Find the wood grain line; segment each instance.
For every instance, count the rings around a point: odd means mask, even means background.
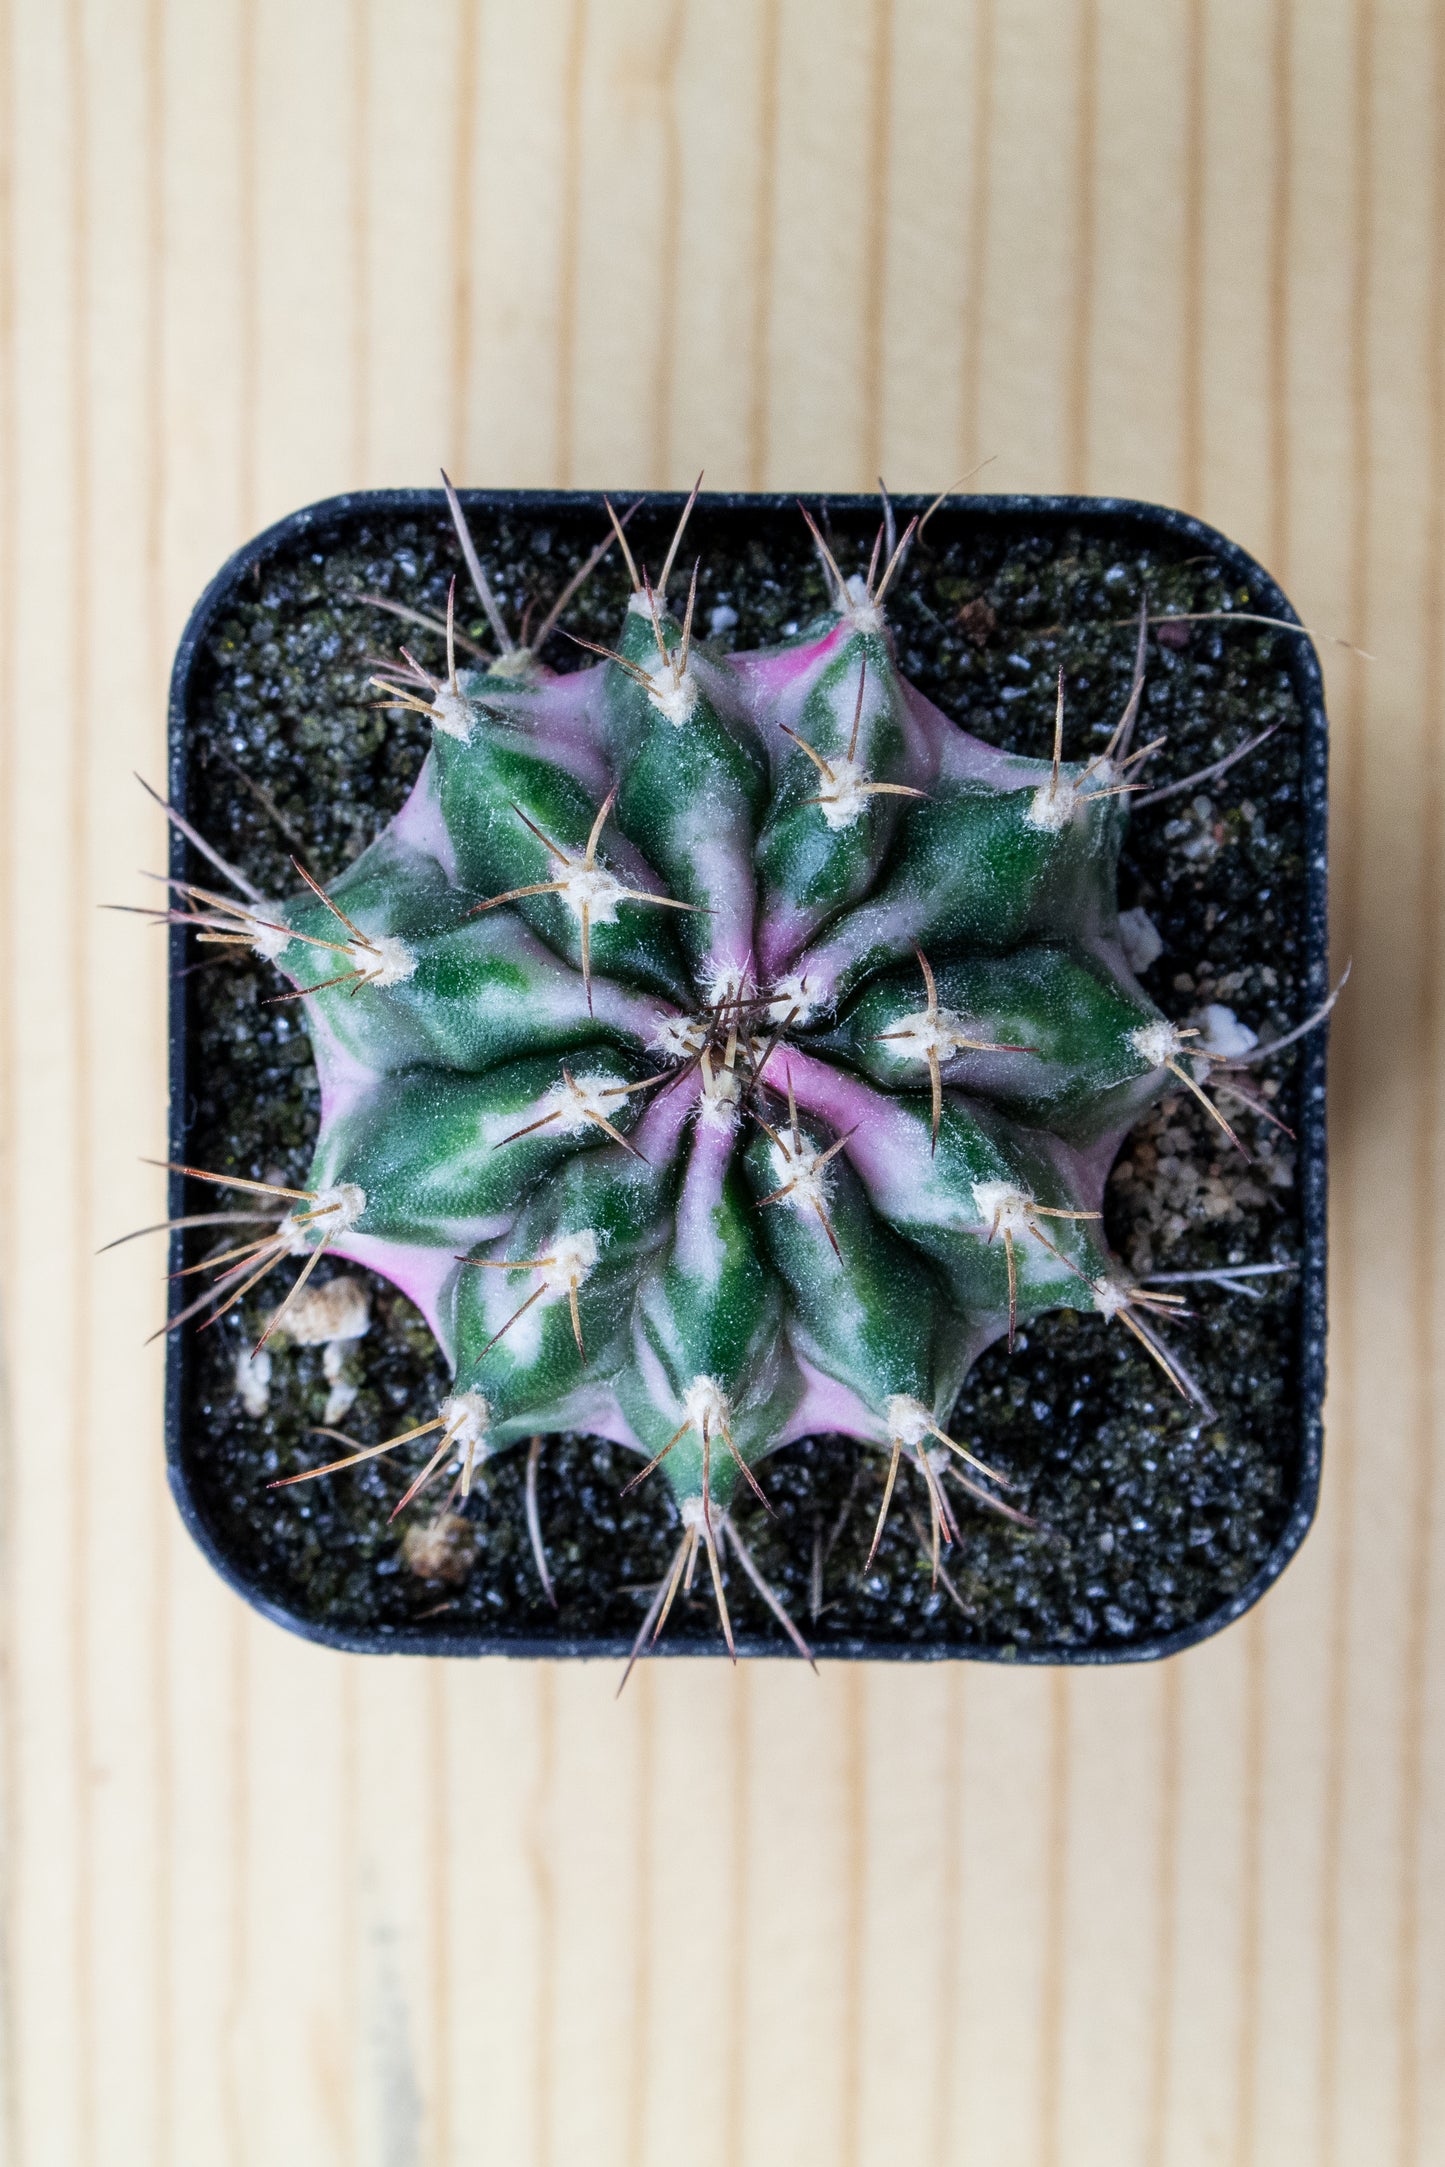
[[[1098,0],[1078,0],[1078,57],[1075,89],[1076,125],[1074,182],[1076,202],[1074,218],[1075,248],[1065,405],[1065,463],[1069,489],[1080,493],[1087,488],[1090,469],[1094,303],[1097,238]]]
[[[430,2066],[428,2092],[431,2167],[453,2167],[451,1894],[452,1842],[446,1684],[448,1666],[439,1661],[427,1664],[425,1677],[430,1835],[427,1851],[427,1899],[431,1979],[431,2004],[429,2034]]]
[[[1167,2156],[1175,2067],[1174,2033],[1177,2005],[1178,1887],[1183,1717],[1183,1683],[1178,1662],[1165,1663],[1160,1682],[1160,1754],[1153,1983],[1149,2024],[1150,2040],[1144,2159],[1150,2167],[1161,2167]]]
[[[860,2167],[864,2028],[864,1946],[868,1896],[868,1774],[866,1752],[866,1669],[850,1665],[842,1691],[842,1782],[840,1799],[846,1895],[843,1908],[841,2003],[838,2043],[842,2062],[839,2084],[839,2131],[837,2167]]]
[[[372,111],[369,0],[351,0],[349,50],[350,72],[350,110],[347,134],[348,149],[349,235],[351,262],[351,378],[352,400],[350,461],[353,487],[364,486],[370,471],[370,401],[372,370],[370,246],[371,115]]]
[[[165,613],[164,530],[168,470],[165,389],[166,232],[165,205],[166,153],[165,108],[166,0],[147,0],[144,24],[145,170],[144,410],[142,423],[145,447],[144,546],[147,673],[156,713],[164,715],[168,662]],[[154,1853],[154,2002],[155,2167],[172,2167],[175,2155],[175,2086],[174,1959],[175,1753],[171,1727],[172,1679],[170,1654],[172,1615],[170,1552],[173,1506],[166,1483],[153,1475],[152,1544],[148,1657],[154,1738],[152,1826]],[[155,1023],[164,1031],[164,1008]]]
[[[761,0],[760,17],[761,29],[758,86],[758,163],[752,256],[752,317],[750,335],[750,386],[748,432],[748,486],[755,490],[766,487],[770,456],[770,367],[775,248],[779,79],[780,0]]]
[[[995,21],[993,0],[974,0],[974,56],[968,213],[960,381],[960,469],[973,469],[981,458],[982,357],[989,278],[990,193],[994,127]]]
[[[343,1667],[339,1682],[339,1799],[336,1838],[343,1879],[342,1914],[340,1940],[340,2124],[343,2160],[351,2167],[362,2158],[358,2114],[362,2004],[361,1883],[362,1876],[360,1713],[360,1670],[350,1662]]]
[[[1182,506],[1199,516],[1202,512],[1204,492],[1204,409],[1203,405],[1206,164],[1205,119],[1207,68],[1207,0],[1186,0],[1184,35],[1184,117],[1182,226],[1180,488]]]
[[[964,1946],[962,1876],[963,1826],[963,1739],[966,1722],[966,1684],[961,1665],[954,1665],[942,1697],[943,1755],[939,1786],[942,1845],[937,1908],[942,1927],[933,2015],[936,2041],[931,2059],[930,2154],[935,2167],[950,2167],[958,2158],[954,2096],[955,2057],[959,2026],[961,1952]]]
[[[1262,1841],[1265,1735],[1265,1649],[1263,1620],[1257,1612],[1242,1622],[1241,1631],[1245,1637],[1245,1701],[1243,1731],[1242,1806],[1235,2101],[1232,2167],[1254,2167],[1257,2145],[1261,2015]]]
[[[1319,2015],[1321,2167],[1345,2167],[1339,2148],[1342,1993],[1341,1903],[1345,1864],[1343,1831],[1351,1710],[1349,1667],[1355,1564],[1355,1420],[1358,1410],[1353,1291],[1346,1282],[1333,1330],[1348,1395],[1343,1420],[1331,1424],[1335,1503],[1322,1820]],[[1370,308],[1372,300],[1374,28],[1372,0],[1354,0],[1351,145],[1353,173],[1349,308],[1349,426],[1350,550],[1348,584],[1349,638],[1358,649],[1369,646],[1371,550],[1372,546]],[[1348,728],[1344,733],[1338,815],[1337,918],[1350,944],[1360,927],[1362,865],[1360,847],[1367,786],[1366,739],[1369,710],[1369,682],[1360,656],[1345,659]],[[1355,1259],[1357,1248],[1347,1238],[1336,1245],[1341,1258]]]
[[[1289,389],[1294,137],[1292,104],[1294,45],[1293,0],[1275,0],[1272,25],[1271,64],[1273,156],[1271,181],[1267,350],[1270,466],[1269,477],[1269,559],[1278,576],[1283,577],[1289,561],[1291,518],[1291,458]]]
[[[21,1732],[17,1708],[17,1606],[13,1593],[14,1434],[11,1369],[6,1334],[0,1331],[0,1502],[4,1515],[0,1533],[0,1568],[5,1572],[5,1642],[0,1681],[3,1692],[3,1821],[0,1825],[0,1981],[0,2124],[6,2161],[20,2161],[21,2103],[21,2065],[17,2038],[19,2018],[16,1903],[20,1880],[18,1868],[22,1830],[16,1760]],[[13,561],[0,543],[0,571]]]
[[[534,1705],[536,1745],[536,1773],[526,1840],[537,1913],[537,1976],[532,2028],[535,2149],[535,2167],[554,2167],[553,2101],[556,2060],[556,1973],[558,1953],[558,1905],[553,1858],[557,1745],[556,1666],[549,1662],[537,1665]]]
[[[237,511],[241,536],[249,536],[257,524],[258,458],[257,410],[260,391],[260,265],[258,219],[258,53],[257,0],[239,0],[236,85],[238,177],[236,255],[239,306],[238,367],[239,428],[238,440]]]
[[[1048,1770],[1046,1788],[1041,1990],[1038,2029],[1038,2114],[1040,2167],[1068,2167],[1062,2148],[1062,2065],[1067,1961],[1068,1841],[1071,1788],[1070,1685],[1065,1671],[1054,1670],[1047,1680]]]
[[[731,1889],[725,2025],[725,2079],[722,2113],[722,2156],[728,2167],[745,2167],[748,1989],[750,1954],[748,1888],[751,1869],[752,1673],[745,1664],[733,1681],[730,1736],[732,1847],[729,1876]]]
[[[1398,2167],[1418,2167],[1423,2157],[1420,1911],[1425,1897],[1425,1754],[1429,1680],[1432,1556],[1438,1498],[1440,1340],[1436,1316],[1438,1293],[1434,1265],[1422,1273],[1440,1180],[1440,1132],[1445,1103],[1440,1081],[1445,1052],[1437,943],[1445,891],[1439,864],[1445,847],[1445,775],[1442,771],[1441,729],[1445,724],[1445,8],[1433,12],[1432,96],[1433,158],[1430,179],[1430,262],[1423,363],[1428,390],[1426,523],[1421,576],[1421,707],[1425,722],[1415,788],[1422,826],[1419,970],[1415,1003],[1421,1055],[1414,1157],[1414,1195],[1419,1199],[1413,1280],[1414,1400],[1400,1730],[1399,1889],[1395,1966],[1399,2104]]]
[[[0,2120],[8,2160],[20,2162],[22,2070],[16,2044],[19,2013],[16,1910],[22,1830],[18,1776],[21,1729],[18,1703],[19,1615],[14,1564],[17,1493],[14,1455],[11,1304],[17,1291],[21,1237],[16,1210],[18,1031],[13,998],[0,1002],[0,1243],[5,1265],[0,1291],[0,1574],[3,1578],[4,1647],[0,1655],[0,1737],[5,1762],[0,1773],[0,2016]],[[16,799],[15,721],[17,709],[18,425],[16,327],[16,29],[11,0],[0,0],[0,839],[0,953],[12,955],[17,915],[11,898],[18,810]]]
[[[653,1867],[655,1844],[656,1726],[655,1683],[652,1668],[643,1662],[635,1673],[634,1688],[638,1696],[636,1745],[634,1884],[632,2010],[623,2122],[626,2134],[624,2157],[629,2163],[645,2158],[653,1997],[652,1950],[655,1918]]]
[[[0,0],[0,570],[0,688],[4,694],[0,717],[0,818],[14,817],[16,774],[15,752],[17,590],[15,577],[18,476],[18,415],[16,391],[16,134],[15,27],[11,0]],[[6,1264],[3,1292],[13,1298],[17,1252],[14,1169],[15,1123],[17,1112],[13,999],[0,1004],[5,1059],[0,1071],[0,1237]],[[15,923],[11,883],[16,857],[13,845],[5,850],[0,875],[0,935],[5,956],[12,954]]]
[[[880,477],[884,461],[885,397],[884,372],[887,319],[887,286],[893,79],[893,0],[874,0],[868,119],[867,201],[864,208],[865,238],[861,297],[864,313],[861,342],[863,358],[863,411],[861,487],[870,488]]]
[[[81,1358],[71,1366],[68,1395],[70,1686],[75,1811],[73,2059],[79,2161],[94,2161],[97,2144],[95,2073],[95,1820],[89,1655],[92,1515],[90,1510],[94,1341],[93,1266],[95,1169],[90,1094],[95,1073],[90,1008],[90,947],[92,643],[84,636],[71,643],[72,711],[69,752],[70,863],[66,877],[70,1029],[75,1095],[70,1178],[73,1185],[70,1331]],[[76,625],[89,626],[93,611],[92,550],[94,494],[91,388],[91,143],[82,0],[65,0],[64,37],[69,129],[71,134],[69,278],[72,462],[71,608]]]
[[[250,1838],[247,1777],[249,1760],[249,1617],[237,1604],[229,1622],[226,1670],[231,1702],[230,1765],[228,1770],[227,1827],[230,1868],[227,1947],[219,1960],[224,1966],[226,1981],[221,2021],[221,2095],[219,2113],[223,2149],[230,2167],[247,2167],[246,2119],[244,2105],[249,2075],[244,2036],[250,1965],[249,1893],[250,1873]]]
[[[672,477],[672,450],[678,334],[678,299],[681,286],[682,144],[677,103],[677,77],[686,24],[686,0],[675,0],[658,39],[659,73],[658,91],[662,148],[662,173],[659,262],[665,268],[660,284],[657,327],[653,345],[653,375],[649,464],[652,487],[665,488]]]
[[[557,324],[557,362],[554,477],[557,487],[573,487],[575,462],[575,378],[578,323],[582,148],[582,101],[588,20],[587,0],[572,0],[563,73],[563,124],[562,195],[559,242]]]
[[[452,473],[466,474],[469,454],[469,394],[472,368],[473,282],[475,159],[479,39],[483,0],[458,0],[457,60],[453,114],[454,139],[452,167],[452,327],[447,441]]]

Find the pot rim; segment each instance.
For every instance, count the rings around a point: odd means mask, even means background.
[[[820,1661],[992,1662],[1075,1667],[1143,1663],[1174,1656],[1224,1630],[1260,1601],[1301,1547],[1317,1511],[1322,1463],[1326,1365],[1327,1198],[1326,1021],[1301,1046],[1297,1179],[1301,1199],[1300,1320],[1295,1362],[1301,1400],[1291,1510],[1267,1559],[1249,1581],[1215,1610],[1186,1626],[1119,1645],[1078,1647],[889,1642],[862,1635],[828,1641],[814,1650]],[[1259,561],[1215,528],[1179,510],[1136,499],[1076,495],[950,495],[933,515],[941,521],[1038,530],[1086,520],[1094,531],[1162,536],[1198,545],[1227,567],[1247,591],[1252,610],[1302,627],[1285,664],[1301,714],[1301,789],[1304,822],[1303,921],[1305,995],[1310,1013],[1328,997],[1328,726],[1319,656],[1287,596]],[[186,1388],[193,1336],[186,1330],[168,1337],[164,1400],[168,1483],[182,1522],[220,1577],[266,1619],[309,1641],[347,1653],[625,1660],[632,1645],[628,1635],[503,1635],[483,1629],[349,1628],[306,1617],[258,1590],[222,1546],[191,1490],[183,1449]],[[440,489],[387,488],[344,493],[309,504],[275,522],[231,553],[190,612],[173,661],[168,708],[168,791],[173,807],[186,810],[192,677],[202,647],[244,576],[303,537],[315,543],[356,515],[434,515],[447,504]],[[185,1159],[188,1102],[184,927],[169,930],[169,1157]],[[602,490],[476,489],[457,492],[468,510],[542,515],[589,504],[604,515]],[[793,512],[799,495],[783,492],[702,492],[698,508]],[[725,1656],[721,1637],[678,1634],[651,1649],[648,1657]],[[807,501],[846,513],[876,512],[878,498],[870,493],[811,491]],[[743,1634],[736,1640],[740,1656],[797,1658],[785,1643]],[[186,878],[186,840],[171,828],[169,873]],[[928,508],[927,495],[897,495],[892,507],[904,520]],[[646,492],[648,506],[677,512],[687,492]],[[185,1176],[171,1173],[168,1211],[181,1215]],[[171,1236],[169,1269],[176,1272],[184,1261],[180,1231]]]

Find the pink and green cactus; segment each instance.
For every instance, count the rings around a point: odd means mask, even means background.
[[[948,719],[899,672],[885,610],[915,530],[846,577],[820,534],[832,606],[780,646],[722,657],[696,635],[692,584],[676,571],[687,512],[654,582],[619,539],[631,593],[613,644],[560,675],[509,638],[453,499],[469,568],[496,635],[496,657],[460,667],[449,612],[444,676],[404,657],[377,679],[382,701],[426,716],[433,741],[405,805],[339,879],[273,900],[223,865],[241,899],[195,885],[178,906],[207,939],[245,945],[274,965],[304,1008],[322,1091],[311,1176],[255,1241],[220,1256],[215,1284],[180,1314],[229,1308],[283,1259],[347,1258],[385,1275],[419,1307],[452,1369],[452,1392],[399,1436],[284,1477],[304,1482],[397,1449],[419,1456],[399,1511],[426,1491],[466,1496],[480,1463],[540,1436],[579,1431],[615,1441],[677,1512],[679,1542],[637,1637],[642,1646],[705,1558],[731,1646],[723,1562],[734,1557],[801,1648],[738,1528],[737,1506],[766,1498],[769,1458],[807,1435],[841,1433],[879,1462],[882,1529],[899,1482],[920,1484],[935,1551],[958,1539],[964,1507],[1018,1516],[1003,1479],[950,1436],[950,1419],[979,1353],[1046,1310],[1068,1308],[1129,1331],[1182,1394],[1199,1394],[1158,1320],[1179,1298],[1132,1285],[1102,1234],[1103,1185],[1123,1135],[1167,1087],[1201,1091],[1202,1063],[1133,977],[1118,938],[1115,864],[1146,747],[1134,747],[1143,675],[1143,625],[1131,695],[1101,754],[1066,761],[1063,679],[1052,760],[1002,754]]]

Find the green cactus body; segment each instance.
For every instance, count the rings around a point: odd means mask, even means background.
[[[953,957],[937,968],[941,1073],[948,1087],[984,1097],[1024,1121],[1078,1141],[1134,1117],[1155,1091],[1157,1066],[1140,1053],[1135,1034],[1158,1020],[1152,1004],[1132,990],[1118,959],[1039,942],[1002,956]],[[879,971],[849,1004],[840,1025],[824,1042],[853,1068],[891,1091],[916,1087],[921,1044],[927,1035],[917,966]]]
[[[556,677],[524,657],[429,683],[433,746],[405,810],[333,886],[250,912],[253,942],[304,995],[324,1099],[308,1207],[291,1222],[292,1249],[352,1257],[387,1274],[419,1303],[456,1373],[437,1452],[444,1470],[564,1428],[589,1430],[632,1448],[670,1489],[696,1548],[789,1440],[825,1428],[917,1465],[945,1534],[955,1525],[940,1484],[950,1417],[978,1351],[1047,1308],[1122,1316],[1178,1379],[1103,1245],[1102,1184],[1123,1132],[1164,1086],[1182,1043],[1130,974],[1117,940],[1115,889],[1127,733],[1092,767],[1006,757],[967,735],[901,678],[877,590],[839,579],[833,609],[784,646],[724,660],[701,651],[661,596],[634,592],[611,656]]]

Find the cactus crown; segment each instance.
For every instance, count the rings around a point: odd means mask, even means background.
[[[638,1645],[706,1557],[730,1643],[722,1560],[728,1549],[768,1598],[733,1514],[746,1492],[765,1500],[767,1456],[819,1431],[852,1437],[886,1469],[879,1532],[904,1467],[926,1495],[934,1553],[956,1535],[964,1501],[1016,1517],[1000,1477],[949,1436],[949,1419],[978,1353],[1049,1308],[1118,1320],[1187,1397],[1193,1381],[1157,1330],[1175,1300],[1131,1284],[1102,1238],[1102,1186],[1124,1132],[1168,1085],[1202,1092],[1203,1060],[1141,990],[1119,944],[1114,880],[1130,793],[1151,747],[1134,748],[1143,674],[1143,622],[1132,691],[1102,754],[1066,762],[1063,677],[1052,760],[1009,756],[966,734],[899,673],[885,609],[915,534],[880,536],[866,571],[845,575],[818,530],[831,607],[777,647],[723,657],[697,636],[695,586],[677,574],[687,510],[654,582],[613,518],[631,589],[614,645],[563,675],[508,635],[454,498],[462,548],[497,641],[495,655],[460,654],[449,605],[444,676],[403,655],[377,679],[382,701],[426,716],[433,743],[405,805],[338,880],[272,900],[220,864],[242,900],[199,885],[184,892],[181,916],[273,963],[303,1004],[321,1083],[321,1126],[307,1188],[200,1300],[229,1306],[281,1258],[348,1257],[387,1276],[420,1307],[455,1376],[441,1408],[370,1455],[417,1441],[423,1457],[401,1506],[440,1481],[465,1496],[481,1461],[538,1435],[583,1430],[628,1447],[677,1505],[681,1538]]]

